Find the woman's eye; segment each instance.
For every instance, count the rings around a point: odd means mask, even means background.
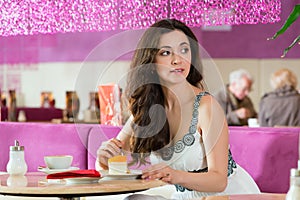
[[[167,50],[163,51],[160,53],[160,55],[165,56],[170,55],[172,53],[169,51],[165,51]]]
[[[184,54],[189,52],[189,48],[186,47],[186,48],[181,49],[181,53],[183,53]]]

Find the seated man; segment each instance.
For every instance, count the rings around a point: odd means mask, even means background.
[[[251,90],[251,88],[253,81],[252,77],[249,72],[243,69],[239,69],[230,73],[229,80],[230,84],[226,85],[226,91],[222,90],[218,92],[215,96],[225,112],[228,123],[228,125],[233,125],[237,126],[248,125],[248,118],[257,118],[257,113],[255,110],[252,102],[248,95]]]

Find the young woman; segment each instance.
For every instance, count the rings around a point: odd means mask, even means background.
[[[144,164],[150,160],[151,165],[143,171],[142,179],[160,179],[176,186],[176,191],[171,198],[178,199],[188,199],[211,195],[242,193],[259,193],[259,190],[252,178],[232,159],[229,148],[227,123],[222,109],[214,98],[204,90],[201,64],[197,39],[191,30],[184,24],[174,19],[165,19],[154,24],[146,30],[139,42],[133,58],[128,76],[127,89],[126,93],[128,97],[131,116],[116,139],[103,143],[98,150],[97,164],[106,170],[108,165],[107,161],[110,157],[120,154],[121,149],[131,151],[134,163]]]

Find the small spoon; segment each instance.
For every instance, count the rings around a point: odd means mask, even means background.
[[[125,155],[124,151],[121,147],[120,149],[122,157],[123,156]]]

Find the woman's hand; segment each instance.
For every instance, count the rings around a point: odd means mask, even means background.
[[[173,169],[165,164],[161,163],[159,164],[153,165],[148,168],[144,170],[143,169],[142,179],[147,179],[151,180],[158,179],[171,184],[175,184],[174,181],[175,181],[178,174],[178,171]]]
[[[97,151],[97,160],[102,168],[106,170],[108,169],[108,159],[117,155],[119,155],[121,154],[121,150],[123,145],[121,141],[115,138],[114,138],[104,142],[103,142]]]

